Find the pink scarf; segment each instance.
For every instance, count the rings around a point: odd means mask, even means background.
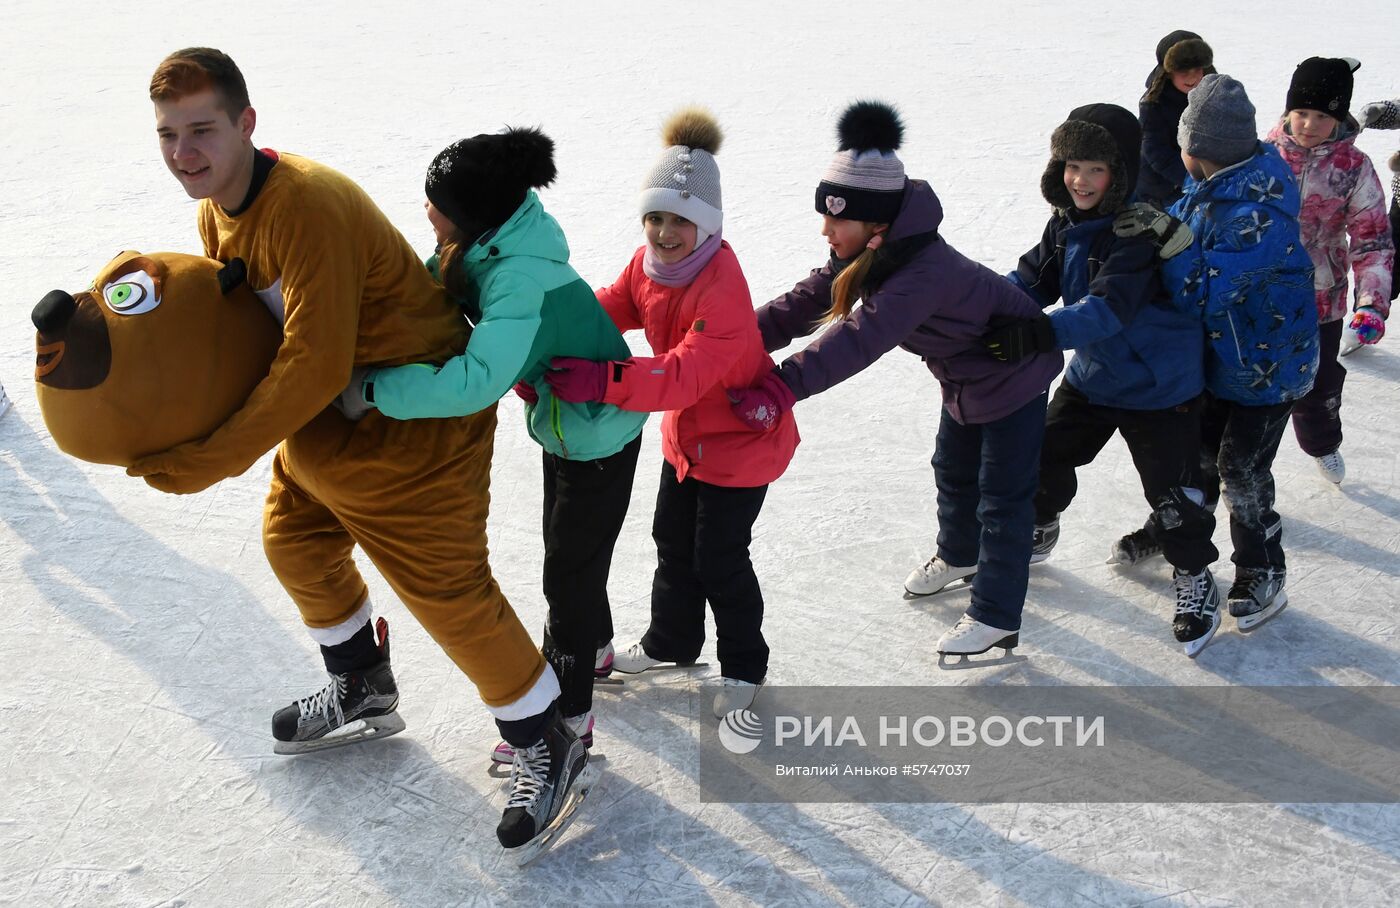
[[[684,259],[674,264],[665,264],[656,259],[653,249],[649,243],[645,247],[643,262],[644,273],[652,280],[667,287],[681,287],[689,285],[710,261],[721,245],[721,232],[716,232]]]

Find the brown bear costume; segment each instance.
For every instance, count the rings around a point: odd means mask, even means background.
[[[554,676],[497,585],[488,564],[486,531],[495,406],[461,418],[394,421],[375,411],[354,423],[330,406],[356,367],[441,361],[463,350],[471,327],[395,228],[356,184],[330,168],[293,155],[263,152],[272,165],[254,200],[235,217],[206,199],[200,204],[200,230],[208,258],[125,253],[101,272],[92,291],[71,298],[55,290],[36,310],[38,395],[45,420],[62,450],[86,460],[123,465],[162,491],[189,493],[241,473],[279,442],[263,523],[263,548],[315,640],[327,646],[345,640],[369,619],[368,589],[351,556],[358,543],[405,605],[471,680],[498,721],[541,714],[559,692]]]
[[[226,266],[207,258],[175,253],[142,254],[128,250],[100,270],[90,289],[74,296],[57,290],[47,295],[33,313],[37,335],[36,394],[45,421],[60,450],[89,462],[128,466],[141,457],[208,435],[238,408],[267,373],[282,338],[276,322],[246,284],[241,260]]]

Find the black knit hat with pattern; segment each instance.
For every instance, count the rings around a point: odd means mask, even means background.
[[[1358,61],[1342,58],[1309,57],[1296,67],[1287,95],[1286,106],[1287,111],[1303,109],[1316,110],[1343,121],[1348,117],[1354,83],[1353,73],[1360,65]]]
[[[455,142],[438,154],[427,170],[424,193],[436,208],[472,239],[508,220],[525,200],[528,190],[549,185],[556,175],[552,140],[536,128],[509,128],[501,134],[482,134]]]

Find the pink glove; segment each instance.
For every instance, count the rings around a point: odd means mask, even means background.
[[[781,416],[792,408],[796,401],[795,395],[775,370],[770,370],[756,386],[748,388],[729,389],[727,393],[735,416],[755,431],[767,431],[773,428]]]
[[[538,394],[532,385],[524,380],[522,380],[513,386],[514,393],[527,404],[537,404],[539,399]]]
[[[558,399],[572,403],[603,401],[606,392],[607,374],[611,363],[594,361],[573,357],[556,357],[551,360],[549,369],[545,374],[545,379]]]
[[[1377,310],[1369,306],[1363,306],[1356,310],[1350,322],[1349,327],[1356,335],[1362,345],[1375,345],[1385,334],[1385,321]]]

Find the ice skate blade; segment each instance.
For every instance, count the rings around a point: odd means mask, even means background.
[[[590,761],[582,768],[568,795],[566,802],[550,825],[532,840],[516,848],[505,850],[516,859],[518,867],[526,866],[550,850],[572,823],[580,807],[596,782],[601,771]]]
[[[274,753],[281,755],[296,755],[322,751],[391,736],[406,729],[405,721],[394,711],[393,713],[355,721],[361,726],[348,732],[342,729],[317,739],[302,741],[277,741],[274,746]]]
[[[962,578],[955,579],[939,589],[926,593],[917,593],[910,590],[906,587],[903,594],[904,600],[917,600],[933,598],[948,593],[971,588],[975,574]]]
[[[1268,607],[1258,612],[1236,618],[1237,627],[1240,632],[1248,634],[1256,630],[1275,617],[1285,609],[1288,603],[1288,598],[1285,592],[1280,592],[1273,603]]]
[[[595,676],[594,681],[595,686],[601,685],[606,686],[620,686],[624,684],[623,679],[610,676]]]
[[[663,663],[635,672],[628,672],[615,666],[613,671],[632,676],[638,676],[655,673],[671,673],[709,667],[709,662],[696,662],[688,663]],[[614,683],[618,685],[624,684],[624,679],[617,679]],[[595,684],[600,683],[595,680]]]
[[[1106,565],[1120,565],[1124,567],[1131,567],[1146,563],[1151,560],[1163,556],[1160,551],[1145,555],[1134,559],[1129,557],[1126,553],[1114,546],[1105,562]]]
[[[1015,654],[1012,648],[1003,648],[1003,653],[999,656],[995,656],[979,659],[971,658],[975,656],[979,656],[986,652],[974,654],[946,653],[939,653],[938,667],[943,670],[950,670],[954,671],[978,668],[987,668],[1018,663],[1028,661],[1024,655]]]

